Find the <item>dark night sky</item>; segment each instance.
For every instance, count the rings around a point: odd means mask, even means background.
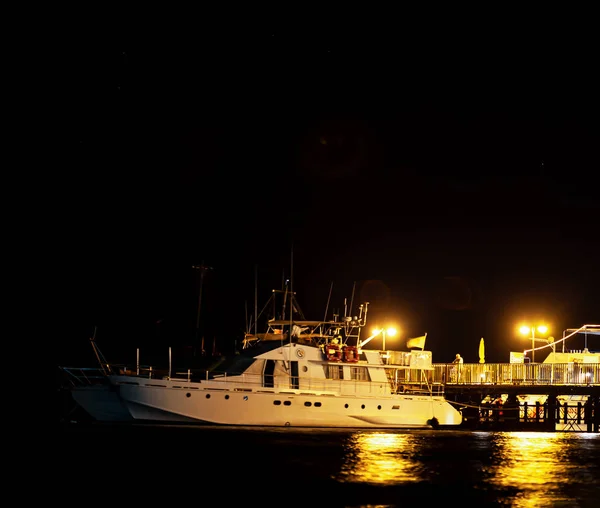
[[[72,64],[76,70],[67,159],[73,202],[67,262],[74,276],[75,321],[68,320],[60,364],[85,354],[95,325],[101,347],[116,361],[132,361],[135,348],[181,346],[193,343],[199,274],[191,266],[203,262],[213,267],[204,280],[202,329],[209,341],[215,336],[224,352],[243,336],[246,304],[252,314],[255,266],[258,270],[260,307],[272,289],[280,287],[283,274],[289,277],[293,245],[293,283],[306,317],[322,318],[331,282],[335,286],[330,307],[340,308],[356,282],[355,304],[369,299],[371,324],[389,319],[399,324],[405,338],[426,333],[436,362],[451,361],[456,352],[475,363],[480,336],[486,337],[487,361],[508,361],[509,351],[521,351],[529,345],[513,331],[518,320],[545,319],[557,337],[566,328],[599,321],[598,272],[598,98],[583,39],[510,48],[499,39],[482,46],[468,40],[433,44],[407,38],[374,42],[349,33],[305,35],[273,31],[220,39],[209,33],[169,42],[130,42],[77,50]]]

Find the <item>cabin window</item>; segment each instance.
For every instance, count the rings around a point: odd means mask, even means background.
[[[305,403],[304,401],[304,405],[307,407],[309,407],[313,404],[311,402],[307,401]]]
[[[329,379],[343,379],[343,366],[341,365],[326,365],[326,377]]]
[[[369,373],[366,367],[361,367],[358,366],[354,367],[350,367],[350,375],[352,380],[366,381],[370,381],[369,374]]]

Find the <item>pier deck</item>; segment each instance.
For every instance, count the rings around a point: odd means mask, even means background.
[[[464,364],[459,368],[454,364],[434,364],[430,379],[434,383],[443,385],[447,399],[462,407],[466,427],[493,430],[529,430],[599,432],[600,422],[600,363],[568,364],[488,364],[478,363],[474,364]]]

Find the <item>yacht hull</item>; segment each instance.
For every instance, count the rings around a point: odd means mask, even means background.
[[[71,388],[71,395],[74,401],[87,413],[95,420],[103,422],[111,422],[130,421],[134,419],[124,403],[113,386],[107,385],[94,385]]]
[[[454,427],[462,424],[462,414],[442,396],[393,394],[377,397],[346,396],[337,394],[316,393],[302,393],[298,391],[276,390],[236,390],[204,388],[202,382],[188,382],[184,385],[167,380],[161,381],[141,380],[133,384],[131,378],[115,376],[110,379],[118,387],[119,395],[134,419],[144,421],[158,421],[253,426],[364,428],[411,428]]]

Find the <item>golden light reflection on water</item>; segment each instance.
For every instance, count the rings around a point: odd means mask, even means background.
[[[418,481],[422,481],[423,466],[413,458],[418,445],[416,435],[404,434],[376,433],[358,433],[351,436],[346,446],[346,456],[337,480],[344,482],[355,482],[379,484],[394,484]]]
[[[489,475],[488,483],[498,489],[519,489],[520,495],[513,501],[512,506],[519,507],[536,507],[554,505],[561,502],[559,493],[561,485],[568,476],[564,457],[568,436],[565,434],[557,433],[514,432],[493,435],[496,447],[494,464],[486,471]]]

